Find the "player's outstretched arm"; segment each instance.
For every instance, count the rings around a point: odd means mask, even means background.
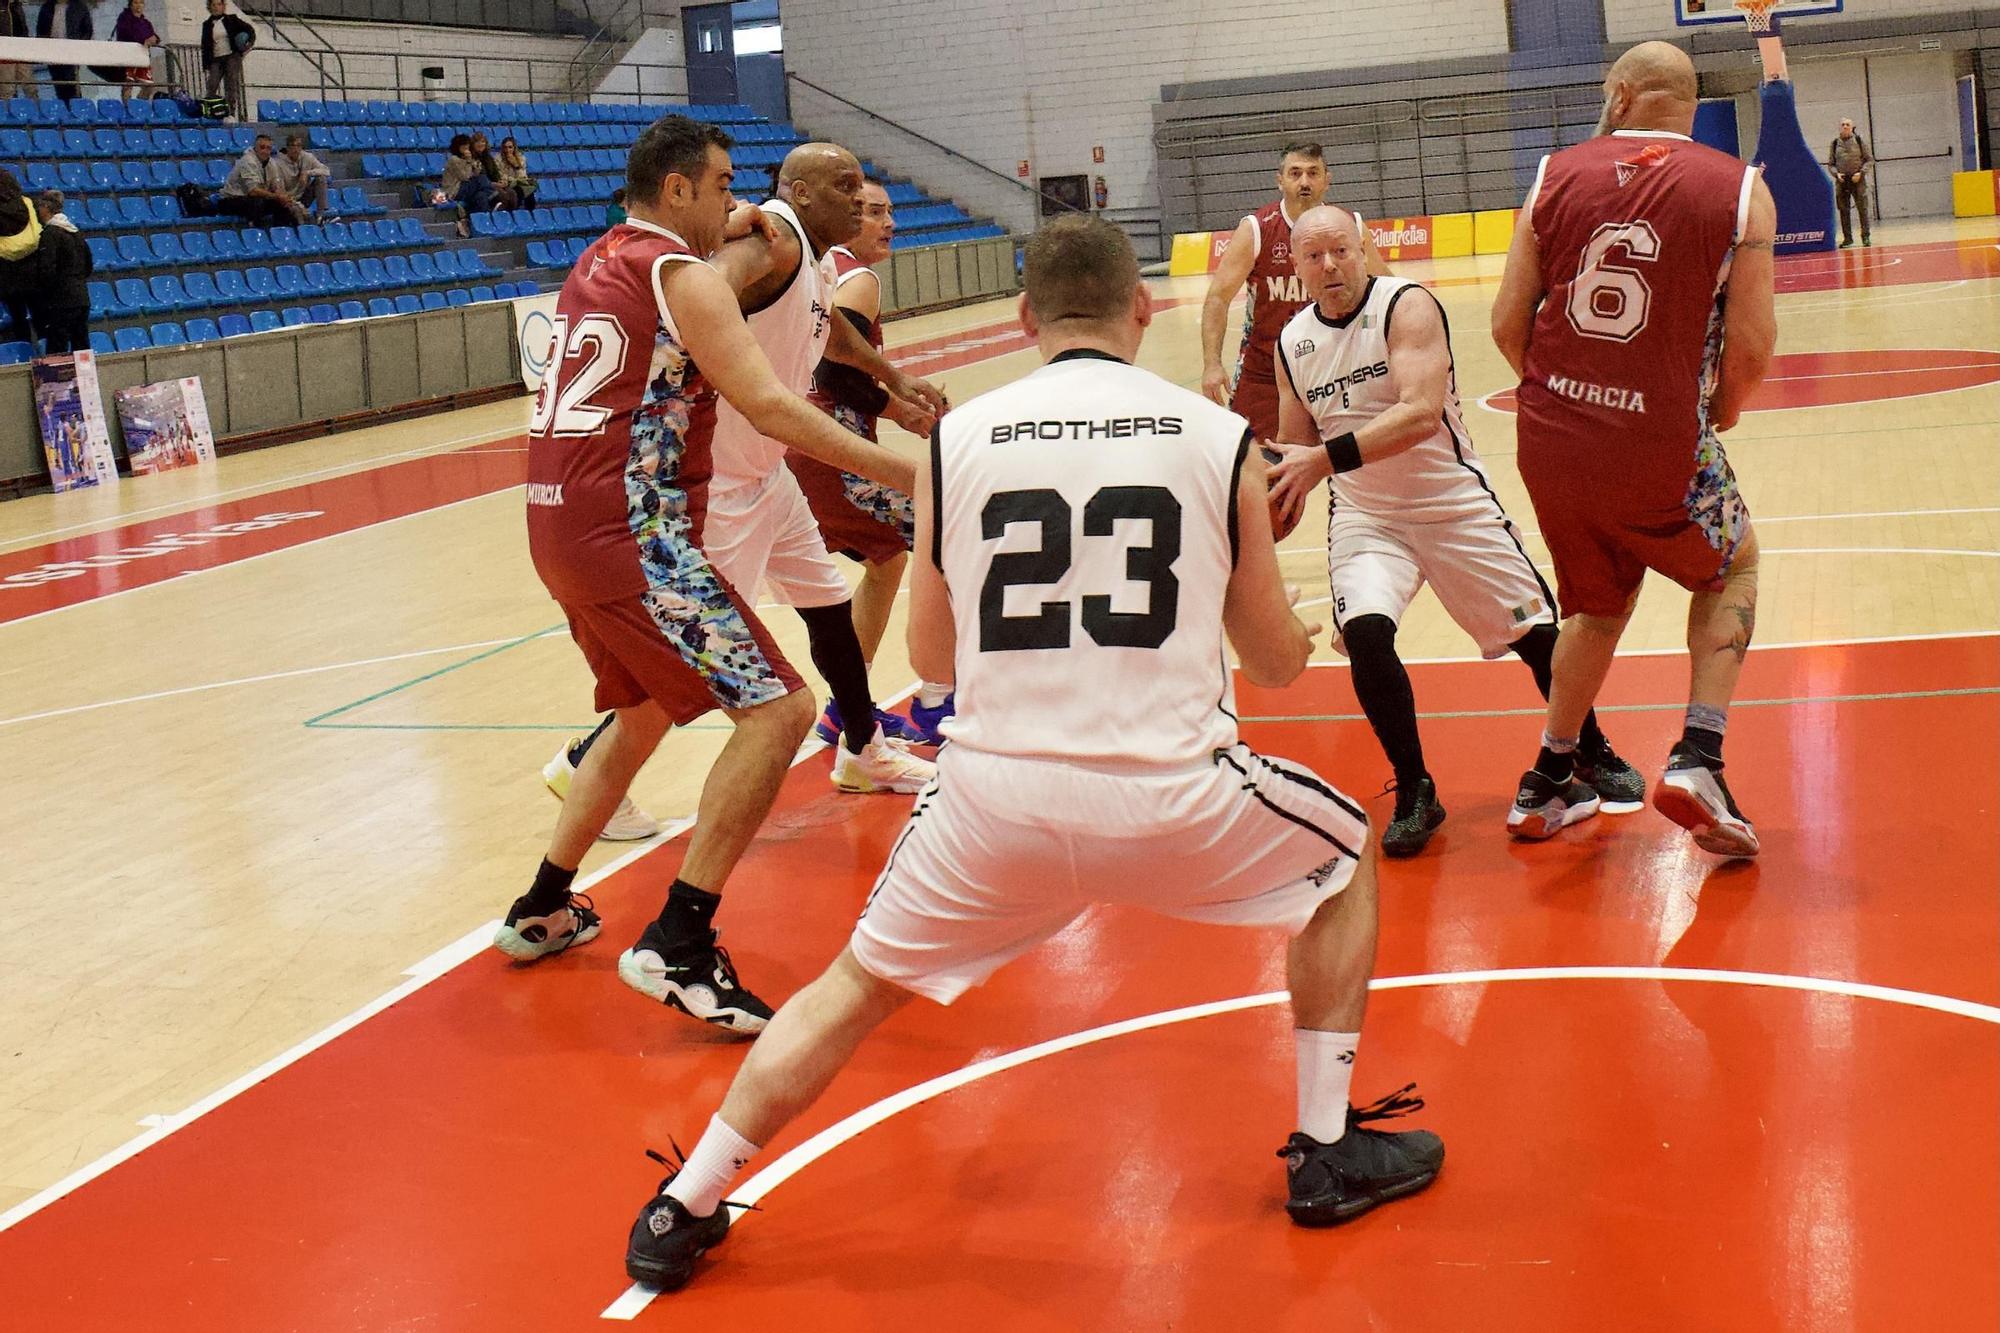
[[[825,353],[827,358],[853,367],[874,378],[895,398],[911,406],[928,412],[934,418],[943,414],[949,405],[942,392],[925,380],[905,375],[895,367],[846,319],[834,320]]]
[[[1201,340],[1203,360],[1202,393],[1220,405],[1228,405],[1230,386],[1221,360],[1229,306],[1249,278],[1255,259],[1255,223],[1247,216],[1238,225],[1211,279],[1204,302],[1201,323]]]
[[[833,466],[908,492],[914,483],[915,470],[909,459],[852,433],[781,384],[738,309],[736,294],[717,270],[704,263],[674,263],[661,266],[659,297],[687,350],[714,386],[759,432]]]
[[[956,634],[948,588],[934,559],[937,543],[934,535],[939,518],[934,507],[934,485],[931,474],[931,457],[928,451],[916,466],[916,483],[912,494],[915,517],[913,557],[911,562],[909,615],[906,630],[910,665],[923,680],[941,685],[955,682]]]
[[[1494,342],[1517,376],[1523,373],[1533,320],[1546,292],[1529,210],[1525,207],[1519,216],[1510,246],[1500,287],[1491,312],[1491,331]]]
[[[1224,627],[1247,679],[1263,688],[1289,685],[1305,669],[1319,625],[1303,623],[1292,609],[1292,598],[1285,585],[1278,562],[1268,509],[1266,468],[1257,449],[1248,450],[1236,488],[1238,555],[1225,595]],[[915,634],[913,606],[912,617],[913,667]]]
[[[1743,235],[1736,245],[1728,278],[1720,375],[1710,414],[1716,430],[1728,430],[1738,423],[1744,404],[1764,379],[1773,355],[1777,332],[1774,302],[1774,245],[1776,222],[1775,201],[1760,174],[1754,181],[1749,212]]]

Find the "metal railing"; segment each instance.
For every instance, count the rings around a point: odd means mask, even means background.
[[[248,17],[261,20],[270,34],[315,68],[319,77],[320,96],[317,100],[345,100],[348,96],[344,59],[332,42],[285,0],[264,0],[261,12],[239,5]],[[319,46],[310,48],[300,44],[281,22],[283,18],[303,30]],[[247,102],[250,96],[246,82],[245,97]],[[332,62],[332,68],[328,69],[328,57]]]
[[[1029,183],[994,168],[872,109],[788,70],[786,74],[787,82],[796,84],[842,105],[946,155],[952,159],[1006,184],[1038,202],[1047,201],[1072,211],[1081,211],[1059,200],[1052,200]]]
[[[583,0],[583,11],[596,26],[570,60],[567,72],[567,84],[575,98],[586,98],[596,89],[605,65],[617,65],[645,29],[643,0],[615,0],[608,13],[599,18],[599,0]]]

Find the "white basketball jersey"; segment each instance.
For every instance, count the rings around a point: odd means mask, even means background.
[[[1071,351],[1018,381],[953,409],[942,421],[933,442],[934,558],[950,590],[956,627],[957,716],[944,725],[951,743],[984,752],[1140,769],[1180,768],[1209,761],[1213,751],[1237,742],[1232,685],[1223,649],[1222,607],[1237,548],[1234,490],[1250,437],[1244,419],[1152,373],[1098,353]]]
[[[1398,402],[1390,380],[1388,342],[1389,322],[1403,299],[1436,301],[1429,291],[1410,279],[1373,277],[1360,305],[1344,319],[1331,320],[1311,303],[1289,321],[1278,339],[1278,351],[1297,395],[1310,412],[1323,440],[1354,431]],[[1388,519],[1428,522],[1496,511],[1499,507],[1465,428],[1452,365],[1441,417],[1433,433],[1410,449],[1331,478],[1334,504]]]
[[[764,213],[796,232],[801,249],[801,260],[792,281],[771,302],[746,316],[746,322],[773,368],[780,383],[801,397],[809,390],[814,370],[822,357],[831,332],[832,255],[815,256],[802,224],[787,203],[774,199],[760,206]],[[718,492],[765,481],[780,467],[786,446],[759,433],[725,398],[719,400],[713,439],[714,473],[710,488]]]

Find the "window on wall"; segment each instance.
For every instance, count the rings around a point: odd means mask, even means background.
[[[735,51],[739,55],[774,54],[781,52],[783,47],[781,25],[774,22],[734,28]]]

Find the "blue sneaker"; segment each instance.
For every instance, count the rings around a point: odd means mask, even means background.
[[[946,696],[944,702],[935,708],[926,707],[919,699],[913,699],[910,708],[910,721],[913,740],[917,743],[929,745],[941,745],[944,740],[938,729],[941,723],[955,714],[955,693]]]
[[[923,741],[916,728],[909,719],[877,707],[875,711],[876,722],[887,739],[904,741],[908,743],[936,743]],[[839,745],[844,729],[844,722],[836,703],[830,698],[815,728],[816,735],[828,745]]]

